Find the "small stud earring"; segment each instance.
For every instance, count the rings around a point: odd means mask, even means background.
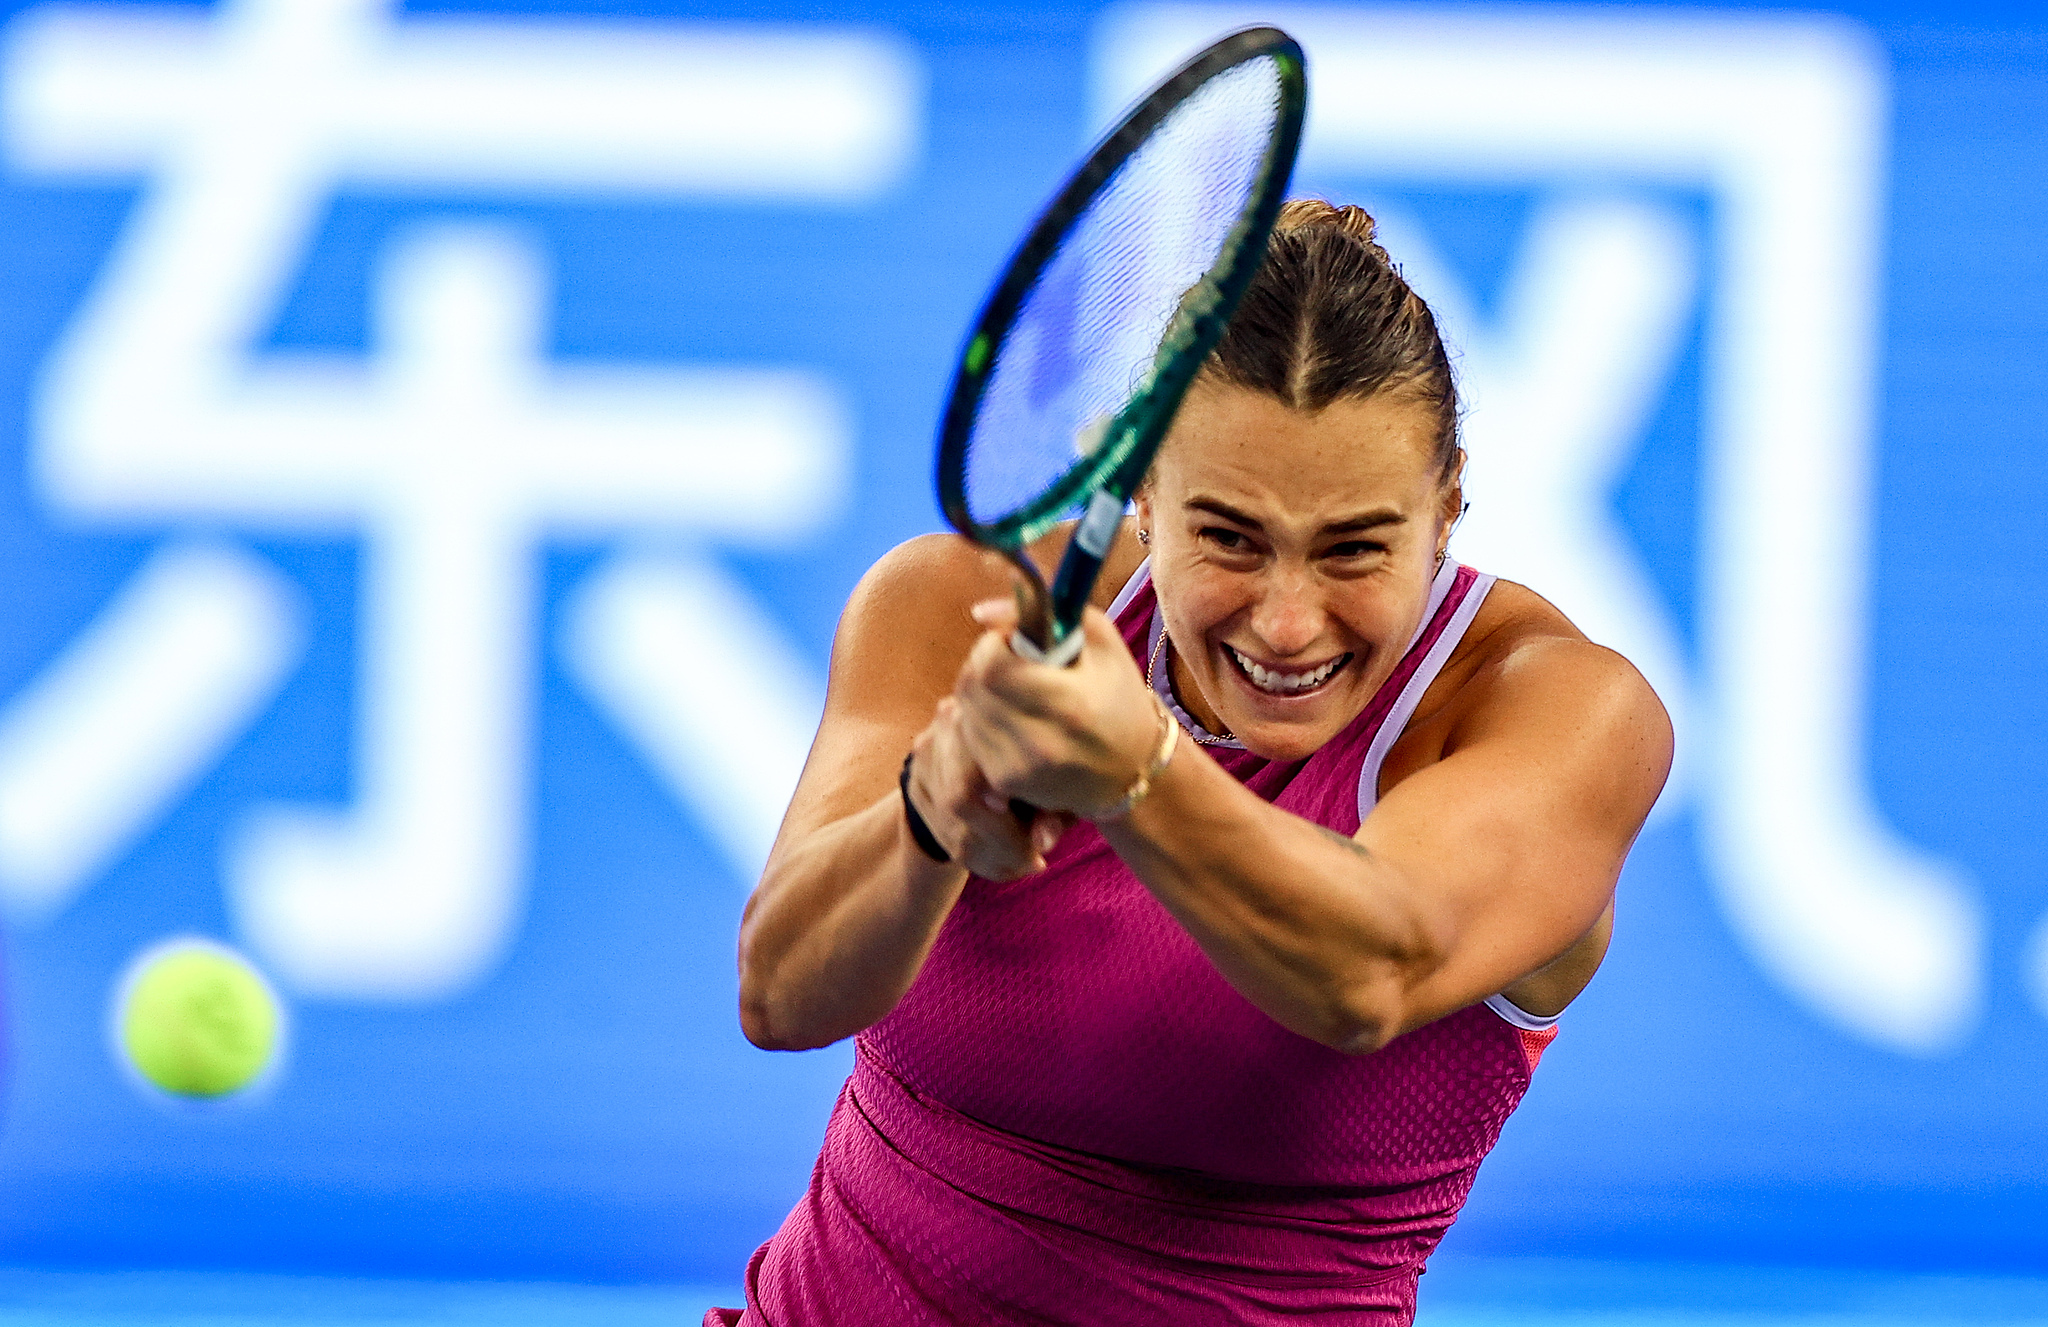
[[[1136,533],[1138,540],[1142,545],[1150,546],[1151,538],[1150,532],[1143,528],[1139,528]]]

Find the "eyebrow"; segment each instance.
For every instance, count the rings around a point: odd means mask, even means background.
[[[1406,523],[1409,517],[1392,508],[1378,508],[1325,524],[1320,532],[1324,534],[1349,533]],[[1264,527],[1257,519],[1217,499],[1206,497],[1196,497],[1188,500],[1187,507],[1208,512],[1255,531],[1264,532]]]

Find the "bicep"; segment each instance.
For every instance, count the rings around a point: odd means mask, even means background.
[[[1418,1026],[1493,994],[1555,959],[1597,923],[1609,903],[1624,858],[1662,785],[1670,761],[1670,729],[1660,703],[1632,667],[1611,652],[1581,642],[1558,640],[1523,647],[1482,683],[1487,691],[1440,761],[1411,775],[1389,791],[1358,832],[1358,842],[1393,868],[1436,942],[1424,964],[1409,974],[1404,1025]]]

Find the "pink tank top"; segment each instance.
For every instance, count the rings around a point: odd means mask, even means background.
[[[747,1317],[715,1309],[707,1324],[1150,1324],[1407,1323],[1413,1316],[1416,1275],[1459,1209],[1554,1029],[1496,997],[1409,1033],[1369,1056],[1349,1056],[1281,1028],[1232,987],[1086,822],[1064,837],[1041,874],[1009,884],[970,879],[913,986],[893,1012],[857,1038],[856,1066],[831,1119],[809,1193],[749,1265]],[[1353,834],[1376,799],[1380,763],[1478,611],[1493,579],[1446,562],[1422,625],[1394,673],[1352,725],[1304,761],[1274,762],[1232,745],[1207,745],[1208,754],[1264,799],[1343,834]],[[1115,602],[1112,614],[1142,667],[1157,643],[1156,600],[1143,567]]]

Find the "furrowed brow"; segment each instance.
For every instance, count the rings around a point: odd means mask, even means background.
[[[1374,510],[1324,525],[1323,530],[1325,534],[1352,533],[1407,523],[1408,518],[1405,514],[1389,509]]]
[[[1263,531],[1263,526],[1257,519],[1217,499],[1199,496],[1187,500],[1186,507],[1207,512],[1255,531]]]
[[[1408,523],[1408,517],[1394,508],[1379,508],[1347,517],[1324,525],[1320,532],[1325,535],[1353,533]],[[1254,531],[1263,531],[1263,524],[1254,517],[1218,499],[1204,496],[1198,496],[1187,500],[1186,507],[1207,512]]]

